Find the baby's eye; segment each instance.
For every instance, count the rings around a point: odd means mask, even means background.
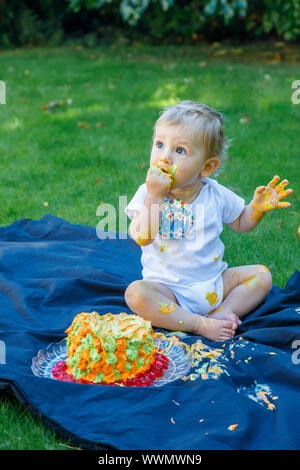
[[[181,155],[184,153],[185,153],[185,149],[181,147],[179,147],[176,149],[180,151],[180,150],[182,151],[178,153]]]
[[[157,144],[156,144],[158,148],[163,148],[161,146],[163,146],[162,142],[157,142]],[[160,145],[162,145],[160,146]]]

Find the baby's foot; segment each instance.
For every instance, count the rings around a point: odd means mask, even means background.
[[[225,341],[230,339],[234,336],[236,328],[236,323],[231,320],[223,320],[212,318],[208,318],[202,315],[197,316],[195,333],[205,337],[213,341]]]
[[[221,320],[230,320],[234,322],[236,326],[234,327],[237,328],[241,323],[241,322],[238,316],[232,312],[227,310],[223,309],[223,307],[221,306],[212,313],[208,315],[209,318],[213,318]]]

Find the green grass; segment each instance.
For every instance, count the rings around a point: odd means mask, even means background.
[[[17,400],[11,393],[4,392],[0,392],[0,450],[63,450],[80,449],[80,447],[71,442],[56,435],[56,433],[44,425],[41,419],[33,417]]]
[[[263,264],[270,268],[275,286],[283,287],[290,276],[299,266],[299,240],[296,236],[300,213],[299,199],[300,106],[291,103],[292,81],[300,79],[300,57],[291,56],[290,62],[278,61],[271,49],[260,54],[258,49],[243,48],[222,49],[215,44],[214,48],[170,48],[151,47],[87,49],[76,48],[15,50],[0,52],[0,79],[7,83],[7,105],[0,105],[0,142],[1,198],[0,225],[8,225],[20,218],[39,219],[47,213],[66,219],[71,222],[96,226],[99,220],[95,212],[101,201],[118,206],[118,195],[127,195],[128,201],[145,179],[150,152],[153,126],[162,107],[186,99],[198,100],[216,108],[225,115],[225,131],[228,138],[233,139],[229,152],[230,158],[224,162],[224,169],[217,180],[243,197],[249,203],[257,186],[267,184],[275,174],[288,179],[294,192],[288,199],[292,208],[273,211],[265,216],[262,221],[251,233],[239,234],[225,226],[221,237],[226,247],[224,259],[232,266]],[[63,448],[63,441],[35,419],[17,403],[15,398],[2,394],[0,416],[3,424],[0,428],[0,449],[36,449]],[[44,112],[41,106],[57,99],[66,103],[69,98],[73,103]],[[246,113],[250,122],[241,125],[240,120]],[[89,128],[77,126],[79,122],[89,123]]]

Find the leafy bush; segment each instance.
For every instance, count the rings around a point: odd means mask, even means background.
[[[268,33],[274,31],[286,40],[292,40],[290,39],[300,38],[300,0],[265,0],[266,11],[264,12],[262,26],[263,31]]]
[[[79,38],[86,46],[95,45],[100,41],[111,43],[117,41],[126,43],[135,40],[157,44],[166,43],[196,43],[204,40],[213,41],[228,39],[235,41],[272,38],[288,40],[300,40],[300,0],[132,0],[42,0],[0,0],[0,45],[57,44],[68,38]]]

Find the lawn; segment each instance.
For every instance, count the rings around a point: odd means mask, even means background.
[[[240,234],[225,226],[221,237],[226,249],[224,259],[231,266],[265,264],[271,271],[274,284],[281,288],[299,265],[299,241],[297,237],[300,209],[299,201],[300,106],[291,102],[293,80],[300,80],[300,56],[286,48],[285,52],[255,48],[223,48],[218,44],[208,47],[151,47],[143,48],[138,44],[132,48],[85,48],[78,46],[55,49],[32,49],[0,51],[0,79],[6,82],[6,105],[0,105],[0,154],[1,176],[0,196],[2,201],[0,217],[1,226],[9,225],[19,218],[39,219],[48,213],[75,223],[96,226],[99,221],[95,211],[101,202],[113,204],[118,209],[118,195],[127,195],[129,201],[139,185],[144,182],[150,153],[153,125],[163,107],[185,99],[200,101],[221,111],[225,117],[225,131],[232,144],[218,181],[244,198],[249,203],[257,186],[266,185],[277,173],[282,179],[287,177],[294,192],[288,199],[293,204],[290,208],[273,211],[265,215],[262,221],[252,232]],[[0,449],[62,449],[72,445],[55,434],[25,411],[12,395],[2,393],[0,409]]]

